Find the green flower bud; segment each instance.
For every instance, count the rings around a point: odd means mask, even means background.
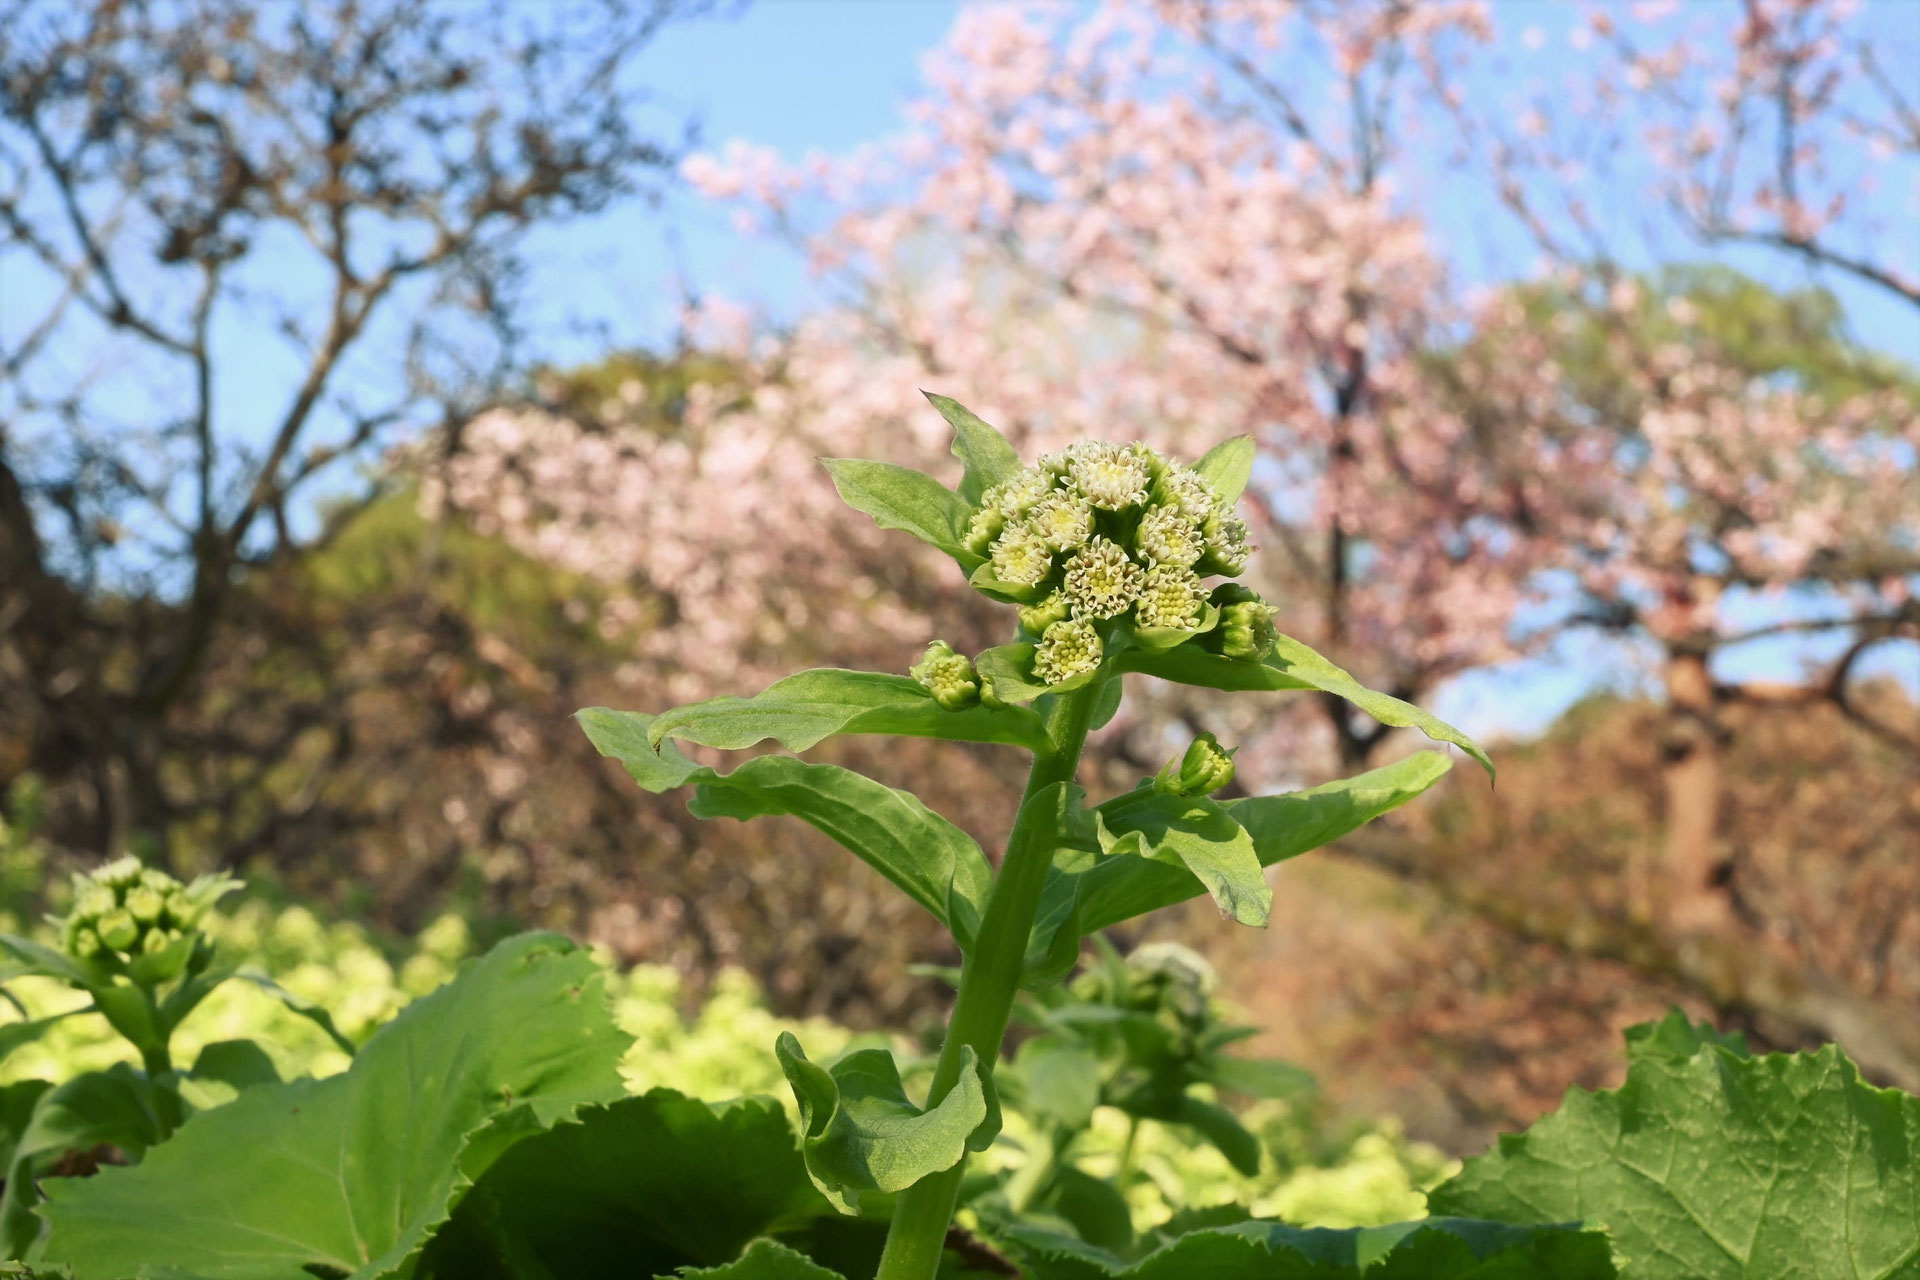
[[[1157,793],[1182,796],[1196,796],[1212,794],[1231,783],[1235,775],[1233,752],[1221,748],[1212,733],[1203,733],[1191,742],[1181,758],[1167,762],[1152,784]]]
[[[1224,584],[1212,593],[1212,599],[1221,609],[1220,622],[1201,640],[1204,646],[1226,657],[1249,661],[1262,661],[1271,653],[1275,643],[1276,633],[1272,619],[1278,611],[1263,601],[1258,594],[1238,584]]]
[[[130,856],[123,856],[99,867],[92,873],[92,877],[96,882],[115,889],[122,889],[137,880],[143,867],[137,858]]]
[[[946,710],[959,710],[978,702],[980,694],[980,686],[972,662],[943,641],[936,640],[929,645],[921,661],[909,670],[915,680],[931,691],[937,703]]]
[[[1019,614],[1019,626],[1026,634],[1036,637],[1043,635],[1047,628],[1054,623],[1067,620],[1071,615],[1071,608],[1063,591],[1056,589],[1036,603],[1021,607]]]
[[[1146,572],[1135,609],[1135,619],[1140,626],[1192,629],[1198,625],[1206,602],[1205,593],[1198,576],[1188,569],[1171,565],[1157,565]]]
[[[1117,616],[1135,603],[1146,574],[1119,545],[1103,537],[1096,537],[1066,562],[1064,592],[1076,616],[1101,619]]]
[[[94,920],[113,910],[118,904],[113,890],[108,886],[89,880],[82,880],[74,901],[71,917],[77,920]]]
[[[100,952],[102,944],[96,932],[90,927],[82,926],[71,930],[66,942],[65,949],[70,956],[83,960],[91,958]]]
[[[117,909],[100,918],[95,927],[100,940],[108,947],[121,952],[129,951],[140,940],[140,926],[126,909]]]
[[[1158,504],[1176,509],[1195,526],[1203,525],[1219,504],[1218,496],[1208,481],[1197,472],[1183,466],[1168,465],[1153,486],[1153,499]]]
[[[1006,516],[997,506],[989,502],[973,515],[963,536],[963,545],[975,555],[985,556],[993,542],[1006,525]]]
[[[1202,526],[1207,548],[1198,568],[1203,572],[1235,576],[1246,570],[1253,549],[1247,541],[1247,527],[1238,515],[1229,510],[1216,510]]]
[[[990,555],[995,577],[1003,583],[1026,586],[1038,585],[1052,570],[1051,550],[1046,542],[1024,524],[1009,524],[993,544]]]
[[[177,889],[166,896],[166,914],[174,927],[182,929],[192,928],[197,923],[201,914],[201,909],[183,889]]]
[[[1144,558],[1154,563],[1189,568],[1199,560],[1205,549],[1204,539],[1198,527],[1176,507],[1156,505],[1145,511],[1135,535],[1135,547]]]
[[[145,953],[151,955],[162,951],[180,936],[179,933],[160,928],[150,928],[143,937],[139,948]]]
[[[1111,511],[1120,511],[1144,504],[1157,458],[1143,446],[1119,446],[1104,442],[1084,442],[1071,447],[1068,475],[1075,488],[1095,507]]]
[[[1097,669],[1103,657],[1103,645],[1099,635],[1091,623],[1081,619],[1070,619],[1054,623],[1047,627],[1036,650],[1034,661],[1034,674],[1047,684],[1057,684]]]
[[[1093,508],[1085,499],[1068,492],[1054,492],[1034,507],[1028,518],[1029,527],[1055,551],[1070,551],[1081,547],[1093,536],[1094,526]]]
[[[125,899],[125,907],[139,923],[145,925],[152,924],[159,920],[165,908],[166,899],[164,893],[144,883],[139,883],[128,889]]]

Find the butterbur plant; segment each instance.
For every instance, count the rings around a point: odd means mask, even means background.
[[[928,397],[952,426],[963,475],[957,491],[905,466],[843,458],[825,463],[843,499],[887,528],[908,532],[950,556],[977,591],[1009,606],[1010,642],[969,657],[936,639],[908,674],[813,669],[781,680],[754,697],[721,697],[653,715],[589,708],[578,717],[594,743],[651,792],[690,785],[698,817],[794,815],[823,830],[898,886],[950,930],[963,956],[954,1008],[924,1102],[910,1098],[888,1054],[868,1049],[823,1066],[789,1035],[775,1047],[801,1110],[803,1155],[814,1186],[845,1213],[894,1197],[879,1280],[925,1280],[939,1270],[969,1154],[984,1149],[1000,1127],[994,1072],[1017,992],[1052,988],[1074,968],[1088,934],[1205,892],[1228,919],[1263,927],[1272,903],[1263,868],[1321,845],[1426,790],[1449,769],[1448,756],[1429,750],[1355,778],[1292,795],[1215,800],[1232,775],[1232,750],[1204,737],[1133,791],[1093,804],[1074,780],[1086,735],[1116,714],[1128,675],[1243,693],[1314,690],[1346,699],[1380,720],[1460,747],[1492,771],[1477,745],[1415,706],[1365,688],[1328,660],[1274,628],[1275,608],[1234,579],[1248,568],[1254,549],[1235,507],[1253,472],[1253,442],[1237,437],[1186,464],[1139,444],[1084,442],[1026,465],[996,430],[950,398]],[[912,796],[835,765],[760,755],[727,772],[694,763],[675,742],[732,750],[769,740],[800,753],[837,734],[889,734],[997,744],[1029,753],[1032,767],[997,871],[973,839]]]
[[[1182,1205],[1166,1221],[1137,1220],[1088,1125],[1104,1109],[1161,1139],[1215,1147],[1242,1176],[1268,1163],[1228,1103],[1305,1089],[1297,1069],[1231,1051],[1248,1030],[1220,1019],[1204,960],[1164,944],[1119,957],[1099,931],[1203,893],[1232,921],[1265,925],[1273,899],[1263,869],[1338,838],[1434,785],[1451,763],[1439,750],[1294,794],[1231,796],[1235,746],[1201,734],[1128,792],[1095,800],[1074,782],[1085,737],[1115,714],[1133,675],[1246,694],[1315,690],[1488,760],[1468,739],[1411,705],[1372,691],[1277,628],[1275,608],[1234,578],[1254,554],[1233,507],[1253,468],[1248,441],[1228,441],[1186,466],[1139,446],[1089,443],[1025,466],[998,433],[949,399],[933,398],[956,432],[960,488],[881,462],[827,463],[850,504],[937,547],[1007,612],[1009,642],[971,655],[935,639],[907,673],[806,670],[749,697],[722,697],[655,714],[587,709],[578,718],[593,742],[651,792],[691,786],[690,811],[702,818],[795,815],[825,832],[900,888],[950,932],[962,956],[945,1042],[931,1067],[871,1047],[819,1059],[791,1032],[772,1045],[800,1123],[773,1099],[700,1100],[666,1089],[632,1092],[619,1068],[633,1041],[613,1022],[601,966],[569,940],[537,932],[506,939],[374,1033],[337,1076],[279,1081],[251,1041],[210,1045],[184,1070],[172,1060],[172,1029],[232,968],[198,930],[227,882],[180,883],[125,862],[84,877],[48,943],[0,937],[12,969],[65,981],[137,1048],[142,1066],[0,1087],[7,1251],[81,1280],[533,1280],[929,1280],[1491,1280],[1743,1280],[1784,1275],[1912,1280],[1920,1263],[1920,1099],[1869,1085],[1838,1050],[1764,1056],[1679,1016],[1629,1032],[1627,1076],[1617,1091],[1583,1093],[1428,1194],[1434,1218],[1328,1230],[1259,1219],[1243,1204]],[[722,770],[690,759],[679,743],[731,751],[770,741],[799,754],[838,734],[891,734],[990,744],[1029,755],[1030,773],[997,868],[974,840],[912,795],[833,764],[767,753]],[[134,1163],[74,1177],[59,1159],[105,1145]],[[1002,1043],[1016,1011],[1032,1033],[1005,1064]],[[0,1052],[42,1029],[32,1020],[0,1026]],[[995,1159],[967,1166],[999,1133],[1003,1113],[1017,1117]]]
[[[192,1065],[183,1068],[174,1061],[172,1043],[179,1026],[223,981],[245,976],[321,1027],[350,1055],[354,1049],[326,1014],[259,975],[242,975],[236,961],[222,955],[200,926],[221,898],[241,886],[227,875],[202,875],[188,884],[129,855],[72,878],[70,910],[48,921],[58,944],[0,933],[0,984],[28,976],[55,980],[87,998],[65,1011],[0,1025],[0,1060],[72,1016],[102,1017],[139,1057],[140,1069],[125,1064],[59,1081],[26,1080],[0,1088],[0,1150],[8,1173],[0,1202],[0,1239],[13,1257],[29,1246],[41,1226],[30,1210],[37,1201],[36,1176],[45,1166],[68,1151],[102,1147],[131,1160],[169,1137],[197,1107],[225,1101],[239,1089],[276,1076],[265,1050],[247,1040],[208,1045]]]

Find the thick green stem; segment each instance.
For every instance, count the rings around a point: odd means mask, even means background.
[[[1098,691],[1096,685],[1058,697],[1048,716],[1051,750],[1036,756],[1019,813],[973,947],[966,960],[948,1032],[929,1091],[928,1106],[939,1103],[959,1080],[965,1048],[972,1048],[983,1068],[990,1071],[997,1059],[1024,964],[1027,945],[1056,842],[1055,809],[1027,803],[1052,786],[1073,780]],[[955,1207],[965,1158],[954,1167],[926,1178],[900,1194],[876,1280],[930,1280],[936,1274]]]

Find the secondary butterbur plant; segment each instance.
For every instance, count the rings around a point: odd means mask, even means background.
[[[994,1072],[1017,992],[1050,989],[1071,971],[1094,931],[1206,892],[1228,919],[1264,926],[1272,903],[1263,868],[1317,846],[1421,793],[1449,769],[1447,755],[1428,750],[1362,776],[1296,795],[1215,800],[1233,775],[1232,751],[1204,736],[1133,791],[1093,804],[1073,779],[1086,735],[1116,713],[1129,674],[1246,693],[1315,690],[1345,698],[1389,725],[1414,727],[1489,764],[1475,744],[1413,705],[1365,689],[1337,666],[1274,628],[1275,608],[1233,578],[1247,570],[1254,549],[1235,506],[1253,472],[1252,440],[1230,439],[1188,465],[1139,444],[1084,442],[1026,465],[998,432],[953,400],[929,397],[955,430],[963,477],[956,491],[911,468],[857,459],[826,462],[842,498],[886,528],[906,531],[949,555],[976,590],[1009,606],[1010,642],[969,657],[937,639],[907,674],[816,669],[783,679],[754,697],[722,697],[654,715],[594,708],[579,714],[589,737],[651,791],[694,785],[693,812],[704,817],[792,814],[822,829],[906,892],[951,931],[964,957],[951,1022],[924,1101],[910,1097],[890,1056],[868,1049],[822,1066],[790,1035],[776,1049],[801,1111],[803,1155],[814,1186],[845,1213],[892,1196],[892,1220],[879,1270],[880,1280],[927,1280],[939,1268],[969,1153],[985,1148],[1000,1127]],[[912,796],[837,766],[761,755],[726,773],[691,761],[674,742],[737,750],[767,739],[797,753],[837,734],[882,733],[999,744],[1031,753],[1031,770],[998,871],[974,840]]]

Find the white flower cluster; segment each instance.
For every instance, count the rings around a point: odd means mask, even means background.
[[[1022,627],[1038,639],[1034,673],[1047,683],[1061,683],[1096,668],[1104,655],[1101,623],[1121,619],[1143,628],[1187,630],[1199,626],[1208,602],[1203,574],[1237,575],[1245,570],[1251,552],[1246,526],[1200,473],[1164,459],[1146,445],[1084,442],[1047,457],[985,493],[965,535],[968,549],[986,559],[999,590],[1033,601],[1022,609]]]

